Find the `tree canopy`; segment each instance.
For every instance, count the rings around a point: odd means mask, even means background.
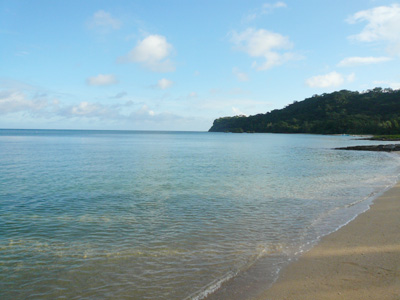
[[[225,117],[216,119],[209,131],[212,132],[251,132],[274,133],[304,133],[327,134],[400,134],[400,90],[384,89],[378,87],[373,89],[362,92],[343,90],[327,94],[315,95],[302,101],[296,101],[282,109],[246,117],[244,116]]]

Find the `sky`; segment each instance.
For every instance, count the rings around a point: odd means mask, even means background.
[[[346,89],[360,92],[376,87],[400,89],[400,2],[379,0],[288,0],[284,1],[230,0],[152,0],[140,1],[122,0],[108,1],[0,0],[0,128],[44,129],[162,130],[207,131],[215,119],[223,116],[250,115],[268,112],[315,95]]]

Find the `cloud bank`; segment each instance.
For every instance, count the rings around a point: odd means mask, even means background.
[[[33,119],[57,120],[63,122],[75,122],[80,121],[84,122],[89,121],[101,121],[103,125],[104,123],[117,124],[115,123],[128,125],[133,124],[140,126],[144,124],[151,127],[160,128],[160,126],[178,126],[175,128],[180,128],[182,122],[191,122],[193,118],[179,116],[173,112],[157,112],[145,104],[131,101],[126,101],[122,103],[115,103],[107,104],[96,102],[86,101],[70,104],[51,97],[45,94],[29,93],[21,91],[9,90],[0,90],[0,116],[7,116],[11,118],[16,115],[23,116],[26,121]]]
[[[29,111],[31,115],[35,115],[39,114],[44,110],[48,108],[49,104],[48,100],[42,96],[35,96],[31,98],[33,99],[28,99],[25,94],[19,91],[0,91],[0,115],[5,115],[10,113],[14,113],[24,111]]]

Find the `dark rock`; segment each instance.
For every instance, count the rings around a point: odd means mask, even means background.
[[[335,148],[335,150],[348,150],[367,151],[380,151],[389,152],[396,151],[400,151],[400,144],[389,144],[385,145],[372,145],[358,146],[354,146],[339,148]]]

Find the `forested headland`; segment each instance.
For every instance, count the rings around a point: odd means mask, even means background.
[[[270,133],[302,133],[325,134],[363,134],[386,135],[400,134],[400,90],[395,90],[388,88],[383,89],[378,87],[362,92],[344,90],[313,96],[302,101],[296,101],[282,109],[277,109],[267,113],[250,116],[244,116],[224,117],[216,119],[209,131],[214,132],[247,132]]]

